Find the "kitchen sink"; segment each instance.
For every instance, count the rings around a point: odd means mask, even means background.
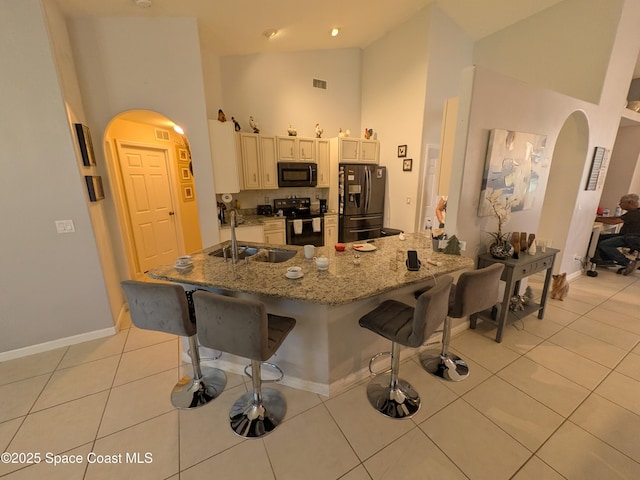
[[[243,259],[247,257],[251,257],[257,254],[260,249],[256,247],[246,246],[238,246],[238,259]],[[208,254],[215,257],[224,257],[224,249],[218,249]],[[227,247],[227,258],[231,260],[231,246]]]
[[[268,247],[264,248],[246,245],[238,246],[238,260],[249,259],[247,260],[269,263],[280,263],[288,260],[296,255],[297,251],[293,250]],[[208,254],[217,257],[224,257],[224,249],[218,249]],[[231,248],[226,246],[227,250],[226,258],[231,259]]]
[[[270,263],[280,263],[288,260],[296,255],[297,251],[293,250],[273,248],[265,248],[260,250],[256,256],[252,260]]]

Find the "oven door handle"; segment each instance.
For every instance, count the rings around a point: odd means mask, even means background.
[[[379,219],[383,217],[379,215],[374,215],[374,216],[354,217],[349,217],[350,222],[351,221],[370,220]]]
[[[287,220],[287,223],[291,223],[292,224],[295,220],[299,220],[303,222],[311,222],[314,220],[311,218],[307,218],[309,219],[295,219]]]
[[[350,229],[349,232],[352,233],[356,233],[373,231],[378,230],[381,228],[379,227],[375,228],[363,229]]]

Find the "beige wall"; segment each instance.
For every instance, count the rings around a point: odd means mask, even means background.
[[[0,329],[0,353],[46,343],[50,349],[67,343],[55,343],[64,338],[109,334],[113,332],[113,321],[92,223],[94,205],[89,205],[83,175],[93,171],[80,166],[76,148],[76,139],[70,124],[59,76],[63,75],[68,83],[72,67],[68,61],[57,65],[51,47],[50,34],[63,51],[66,43],[64,24],[53,11],[51,26],[46,25],[42,7],[39,0],[4,0],[0,17],[0,29],[3,33],[3,40],[0,44],[0,57],[5,68],[0,76],[0,165],[0,214],[5,226],[0,234],[0,245],[4,253],[0,256]],[[60,234],[56,232],[55,220],[73,220],[76,233]]]
[[[249,115],[258,122],[261,133],[269,135],[286,135],[289,123],[296,128],[299,136],[315,138],[315,126],[318,122],[324,130],[323,138],[337,137],[339,127],[351,131],[352,136],[361,137],[360,109],[361,103],[360,91],[361,85],[361,49],[352,48],[288,53],[229,56],[220,58],[223,102],[215,107],[208,106],[208,112],[214,111],[215,115],[208,118],[217,119],[217,109],[222,107],[229,121],[233,115],[238,121],[243,131],[250,132]],[[313,87],[313,78],[327,81],[328,88],[324,90]]]
[[[555,91],[594,103],[599,103],[621,11],[624,0],[566,0],[558,4],[477,42],[474,54],[474,63],[539,87]]]
[[[365,49],[363,55],[362,107],[362,122],[364,126],[377,132],[380,142],[380,164],[387,166],[387,203],[385,207],[384,225],[412,232],[414,227],[420,166],[423,148],[422,139],[427,75],[430,11],[424,9],[399,28],[389,33]],[[407,145],[407,158],[413,159],[413,171],[404,173],[401,160],[397,156],[397,145]]]

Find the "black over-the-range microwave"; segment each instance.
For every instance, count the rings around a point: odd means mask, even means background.
[[[308,162],[278,162],[278,187],[315,187],[317,184],[317,164]]]

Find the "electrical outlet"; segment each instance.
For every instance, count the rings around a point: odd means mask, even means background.
[[[267,196],[264,197],[264,202],[265,204],[269,204],[269,202],[270,198]]]

